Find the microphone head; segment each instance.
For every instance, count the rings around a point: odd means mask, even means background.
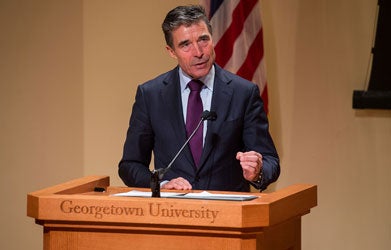
[[[213,121],[216,120],[217,116],[216,112],[212,111],[205,110],[202,114],[201,119],[204,120],[209,120]]]

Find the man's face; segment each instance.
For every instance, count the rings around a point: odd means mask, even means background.
[[[198,79],[206,75],[207,75],[213,64],[215,59],[214,46],[211,35],[208,30],[205,22],[201,21],[197,23],[187,27],[183,25],[172,32],[173,44],[173,48],[168,46],[166,47],[171,57],[177,59],[179,65],[185,73],[194,79]]]

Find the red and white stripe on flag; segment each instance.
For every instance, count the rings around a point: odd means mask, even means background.
[[[264,104],[264,109],[268,114],[268,104],[267,85],[264,58],[263,39],[263,32],[261,22],[259,0],[200,0],[200,4],[204,7],[209,16],[213,31],[213,38],[215,45],[216,59],[216,63],[225,69],[257,84],[259,87]]]

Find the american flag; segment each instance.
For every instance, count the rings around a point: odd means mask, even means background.
[[[204,7],[209,16],[213,31],[213,38],[215,45],[216,59],[216,63],[227,70],[232,72],[240,76],[257,84],[259,87],[264,104],[264,109],[268,114],[268,102],[267,85],[264,58],[263,39],[263,32],[261,22],[259,0],[200,0],[200,4]]]

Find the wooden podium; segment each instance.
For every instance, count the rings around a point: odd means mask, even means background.
[[[122,187],[111,187],[107,176],[89,176],[27,194],[27,215],[36,219],[36,223],[43,226],[44,249],[79,250],[91,249],[96,250],[144,249],[142,250],[157,249],[161,250],[198,249],[202,250],[211,249],[266,249],[270,250],[287,249],[301,249],[301,216],[309,213],[311,208],[317,206],[317,187],[313,185],[295,185],[270,193],[250,193],[260,197],[250,201],[230,201],[163,198],[121,197],[112,196],[112,194],[129,191],[136,188]],[[148,191],[146,188],[137,190]]]

